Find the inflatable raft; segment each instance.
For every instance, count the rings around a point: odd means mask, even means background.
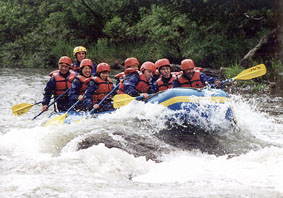
[[[197,127],[210,130],[212,126],[213,127],[217,126],[223,126],[223,124],[229,125],[233,123],[234,121],[233,113],[229,101],[230,99],[228,94],[222,90],[218,89],[210,89],[177,88],[173,88],[162,92],[151,95],[147,100],[144,100],[145,103],[150,103],[162,105],[166,107],[166,113],[165,111],[162,119],[166,119],[166,122],[172,126],[176,124],[181,125]],[[105,112],[95,113],[91,115],[87,113],[69,112],[67,117],[62,121],[65,123],[70,123],[82,119],[82,117],[96,117],[102,114],[110,113],[114,111],[109,111]],[[124,95],[116,95],[113,100],[115,108],[122,108],[131,102],[137,100],[142,100],[142,97],[132,97],[128,95],[122,94]]]

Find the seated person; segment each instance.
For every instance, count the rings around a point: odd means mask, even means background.
[[[69,95],[70,105],[72,105],[79,100],[80,101],[78,104],[75,108],[77,110],[82,111],[86,111],[91,109],[92,108],[92,104],[91,97],[87,97],[85,93],[91,79],[92,81],[93,77],[91,74],[92,69],[93,65],[92,61],[89,59],[83,59],[80,64],[80,68],[79,73],[75,78],[72,83],[72,86],[69,92]]]
[[[106,63],[102,63],[98,64],[96,72],[97,72],[95,77],[90,82],[86,92],[86,95],[92,95],[93,109],[99,110],[97,111],[101,112],[110,110],[114,110],[112,103],[111,97],[109,95],[109,98],[104,101],[101,105],[97,104],[102,100],[103,100],[108,93],[112,91],[114,87],[111,78],[109,77],[110,73],[110,65]]]
[[[214,84],[218,87],[221,86],[221,81],[220,81],[213,77],[210,77],[196,69],[194,62],[190,59],[184,59],[181,63],[181,68],[182,72],[173,83],[173,87],[184,87],[201,88],[205,87],[207,83],[210,84]]]
[[[175,75],[172,75],[171,70],[171,68],[169,60],[165,58],[164,58],[156,61],[155,64],[156,68],[157,68],[160,75],[159,79],[155,82],[156,92],[163,91],[170,88],[173,88],[173,83],[176,77]]]
[[[125,79],[123,82],[122,87],[120,87],[123,91],[125,93],[131,96],[143,96],[144,98],[148,98],[150,93],[155,93],[152,81],[152,76],[156,69],[154,63],[147,61],[142,64],[141,68],[141,72],[137,72],[137,71],[128,76],[127,75]]]
[[[56,103],[58,112],[66,111],[69,107],[69,101],[68,96],[66,92],[71,86],[72,82],[74,79],[76,75],[76,73],[70,70],[70,69],[72,62],[71,58],[70,58],[66,56],[62,56],[59,60],[58,62],[58,66],[59,70],[53,71],[50,80],[48,81],[44,90],[44,97],[42,103],[42,111],[46,111],[50,102],[52,95],[54,95],[56,101],[56,98],[60,96]]]

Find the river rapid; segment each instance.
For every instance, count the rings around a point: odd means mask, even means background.
[[[86,119],[76,123],[46,127],[40,125],[48,119],[51,109],[34,121],[30,120],[40,112],[40,106],[35,106],[27,113],[17,117],[12,114],[11,109],[13,105],[26,102],[31,103],[41,100],[44,87],[49,78],[48,71],[36,70],[20,70],[0,69],[0,76],[0,177],[0,198],[23,197],[56,197],[60,198],[79,197],[148,197],[152,198],[169,197],[207,197],[212,198],[227,197],[254,197],[279,198],[283,196],[283,93],[279,89],[271,95],[247,95],[231,94],[232,104],[238,127],[234,130],[221,130],[217,132],[202,134],[199,130],[193,135],[187,135],[175,129],[168,129],[161,117],[165,110],[158,105],[137,103],[124,107],[111,114],[106,114],[94,119]]]

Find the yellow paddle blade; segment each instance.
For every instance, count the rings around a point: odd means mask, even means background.
[[[113,99],[114,104],[113,105],[114,108],[119,108],[128,104],[133,100],[135,99],[135,98],[126,94],[118,94],[114,96]]]
[[[49,126],[63,124],[65,120],[68,115],[69,114],[65,113],[64,114],[57,116],[54,117],[43,124],[43,126],[46,126],[44,127]]]
[[[12,113],[17,116],[21,115],[29,111],[29,110],[35,105],[26,103],[23,103],[15,105],[12,107]]]
[[[239,74],[235,77],[234,76],[233,80],[248,80],[258,77],[262,76],[266,74],[266,68],[264,64],[260,64],[255,66],[244,70]]]

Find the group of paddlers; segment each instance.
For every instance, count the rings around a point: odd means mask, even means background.
[[[75,58],[74,63],[69,56],[62,56],[58,61],[58,69],[50,73],[50,78],[44,90],[44,96],[42,104],[42,111],[46,111],[50,105],[50,101],[53,95],[57,105],[56,109],[60,112],[69,110],[70,107],[74,106],[74,110],[81,111],[89,111],[93,109],[99,112],[113,110],[112,97],[116,94],[127,94],[134,97],[138,96],[142,96],[146,99],[150,94],[176,87],[184,87],[201,88],[209,84],[221,85],[220,81],[201,72],[201,68],[196,67],[192,59],[185,59],[181,61],[180,67],[181,71],[177,72],[172,72],[170,61],[166,58],[159,59],[155,63],[148,61],[141,64],[137,58],[133,57],[127,58],[124,62],[124,71],[116,75],[117,83],[114,83],[110,76],[111,66],[107,63],[103,62],[95,65],[91,59],[86,58],[87,54],[86,48],[82,46],[74,47],[73,54]]]

